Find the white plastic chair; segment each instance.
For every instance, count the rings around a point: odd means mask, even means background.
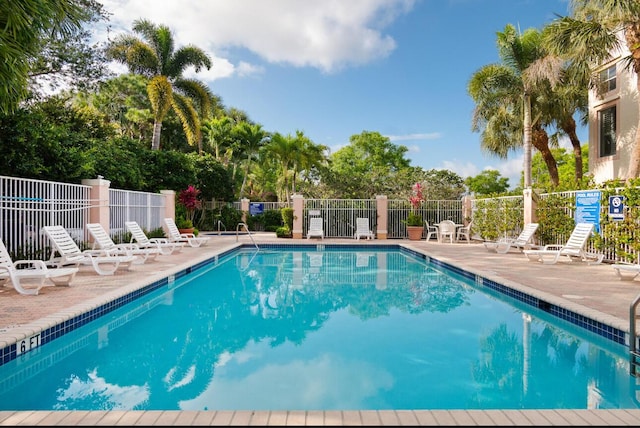
[[[456,226],[454,222],[450,220],[445,220],[440,222],[438,226],[439,232],[439,242],[444,242],[448,237],[452,244],[455,238],[456,230]]]
[[[60,268],[71,265],[77,268],[79,264],[92,266],[98,275],[113,275],[120,266],[130,269],[133,262],[137,256],[125,255],[119,255],[115,250],[81,250],[63,226],[57,225],[51,226],[43,226],[42,231],[49,239],[52,245],[51,255],[47,264]]]
[[[354,234],[354,239],[358,240],[362,237],[368,239],[374,239],[375,236],[369,225],[369,218],[356,218],[356,230]]]
[[[185,245],[185,242],[171,242],[166,238],[148,238],[141,226],[135,221],[126,221],[125,225],[127,229],[131,234],[131,243],[135,243],[142,248],[156,248],[164,255],[169,255],[175,252],[180,252]]]
[[[311,217],[310,219],[309,228],[307,234],[307,239],[310,239],[312,237],[318,237],[324,239],[323,221],[322,217]]]
[[[21,294],[28,295],[37,295],[42,287],[49,285],[64,285],[69,286],[78,271],[78,267],[58,268],[48,268],[43,260],[20,260],[12,261],[9,253],[3,241],[0,240],[0,284],[9,279],[14,289]],[[33,280],[26,284],[22,280]],[[49,280],[50,284],[44,281]]]
[[[190,247],[199,247],[202,245],[207,245],[211,237],[201,236],[197,236],[193,233],[180,233],[180,232],[173,218],[164,218],[164,230],[166,235],[169,242],[187,243]]]
[[[485,241],[484,245],[487,250],[504,254],[508,252],[512,249],[516,249],[521,252],[526,249],[532,249],[538,247],[532,243],[535,233],[539,225],[538,223],[530,223],[525,225],[518,237],[514,238],[502,238],[495,241]]]
[[[562,245],[551,244],[539,249],[523,250],[524,253],[530,261],[538,261],[544,264],[556,264],[562,255],[571,261],[576,260],[580,260],[592,264],[598,264],[602,262],[604,254],[593,253],[586,251],[587,244],[592,234],[594,226],[592,223],[577,223],[574,228],[566,244]]]
[[[435,237],[439,242],[439,230],[437,225],[429,225],[428,221],[424,220],[425,226],[425,228],[427,236],[426,237],[426,241],[428,241],[433,237]]]
[[[469,243],[470,243],[471,238],[470,238],[473,221],[471,221],[467,226],[463,226],[458,228],[456,235],[456,241],[460,241],[462,239],[460,238],[465,238],[468,244]]]
[[[114,254],[122,255],[137,256],[133,263],[138,264],[143,264],[148,260],[154,260],[161,253],[159,249],[155,248],[142,248],[134,243],[124,243],[116,244],[109,235],[100,223],[88,223],[86,226],[94,241],[92,249],[97,250],[112,250]]]

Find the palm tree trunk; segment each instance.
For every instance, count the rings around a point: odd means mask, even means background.
[[[154,150],[159,150],[160,148],[160,138],[162,126],[162,122],[158,120],[155,120],[154,123],[153,131],[152,144],[151,149]]]
[[[524,189],[531,188],[532,182],[532,132],[531,128],[532,124],[531,115],[531,103],[529,94],[525,93],[523,101],[524,103],[524,118],[523,116],[524,130],[523,146],[524,152],[523,168],[524,178]]]
[[[243,196],[245,187],[249,172],[250,166],[250,161],[248,158],[244,174],[243,180],[242,182],[240,192],[240,198],[244,197]]]
[[[576,126],[574,118],[569,118],[568,120],[561,123],[560,126],[562,130],[566,133],[569,138],[572,145],[574,155],[575,163],[575,175],[576,183],[580,183],[583,177],[583,164],[581,144],[579,139],[576,133]]]
[[[532,143],[540,153],[547,167],[551,181],[554,187],[559,185],[559,175],[556,161],[549,147],[547,132],[539,126],[537,126],[533,133]]]

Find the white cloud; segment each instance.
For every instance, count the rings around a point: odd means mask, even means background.
[[[442,134],[437,132],[432,133],[420,133],[416,134],[398,135],[386,135],[392,142],[404,141],[423,140],[434,140],[442,138]]]
[[[388,56],[396,47],[395,41],[382,30],[399,15],[410,11],[416,0],[327,0],[321,1],[275,0],[266,1],[260,0],[209,0],[200,2],[161,0],[102,0],[106,10],[112,13],[110,37],[122,32],[131,32],[132,21],[142,18],[147,19],[157,25],[167,25],[172,31],[177,46],[192,44],[206,50],[214,60],[214,67],[207,73],[197,75],[203,80],[211,80],[237,73],[243,75],[261,72],[261,66],[239,61],[235,66],[229,50],[236,48],[246,49],[268,63],[282,63],[300,67],[314,67],[326,72],[333,72],[345,67],[365,64]]]
[[[472,177],[478,175],[484,170],[492,169],[500,172],[501,177],[509,178],[509,187],[513,189],[520,183],[520,177],[523,167],[523,157],[519,155],[519,157],[502,161],[500,161],[496,166],[489,165],[485,166],[481,171],[476,164],[469,162],[461,162],[454,160],[443,161],[441,168],[449,170],[454,172],[463,178]]]

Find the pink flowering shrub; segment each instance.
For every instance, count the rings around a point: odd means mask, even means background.
[[[424,226],[422,216],[418,213],[416,211],[421,205],[424,200],[423,190],[423,186],[420,182],[416,182],[412,187],[412,194],[409,198],[412,207],[410,214],[405,222],[407,226]]]
[[[190,185],[186,189],[181,191],[178,195],[178,200],[181,205],[183,205],[186,211],[186,219],[193,223],[195,212],[195,210],[201,208],[201,202],[198,198],[200,193],[200,191],[194,187],[196,186]]]

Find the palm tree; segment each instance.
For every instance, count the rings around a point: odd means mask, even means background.
[[[222,161],[221,155],[221,151],[230,148],[233,140],[232,132],[235,125],[234,120],[228,116],[224,116],[219,118],[211,118],[203,122],[203,128],[208,144],[210,145],[216,160]]]
[[[239,197],[242,198],[249,173],[252,159],[257,155],[260,149],[267,141],[270,136],[268,132],[264,130],[260,124],[253,124],[246,122],[241,122],[234,128],[234,132],[237,142],[245,160],[243,181],[240,190]]]
[[[271,156],[277,158],[280,164],[280,176],[282,185],[278,193],[280,199],[289,202],[289,175],[296,156],[299,149],[294,138],[289,134],[285,136],[280,133],[275,133],[271,138],[265,148]]]
[[[53,0],[44,2],[33,0],[10,1],[6,0],[0,3],[0,50],[0,113],[11,113],[27,95],[27,91],[30,67],[30,63],[37,54],[44,40],[51,38],[57,38],[80,30],[83,22],[90,20],[90,3],[83,4],[72,0]]]
[[[209,70],[212,64],[208,55],[200,49],[191,45],[175,49],[172,33],[167,26],[154,24],[147,20],[142,19],[134,21],[132,29],[143,38],[129,35],[121,35],[107,48],[107,57],[127,65],[131,73],[143,75],[149,79],[147,90],[154,114],[154,125],[151,150],[159,150],[162,123],[169,110],[173,109],[181,121],[189,144],[193,145],[198,144],[198,151],[202,154],[199,110],[203,117],[207,117],[214,97],[208,87],[201,81],[194,79],[186,79],[182,75],[187,67],[193,66],[198,73],[204,66]]]
[[[483,128],[482,140],[484,148],[503,157],[511,150],[519,149],[521,140],[524,151],[524,188],[531,188],[531,171],[533,138],[532,129],[534,120],[532,116],[532,97],[539,82],[539,76],[530,77],[528,68],[545,56],[541,46],[541,33],[535,29],[529,29],[520,35],[513,25],[508,24],[503,31],[497,33],[497,42],[501,63],[484,66],[473,75],[468,86],[468,91],[476,103],[471,128],[477,131]],[[518,135],[520,127],[522,140]]]
[[[327,159],[326,152],[329,150],[327,146],[313,143],[302,131],[296,131],[296,135],[295,139],[296,143],[299,148],[295,153],[293,168],[293,175],[291,185],[291,192],[296,193],[296,186],[297,178],[300,173],[306,172],[306,175],[309,176],[311,171],[327,164]]]
[[[621,42],[617,35],[622,30],[627,47],[631,53],[627,63],[636,74],[636,87],[640,93],[640,2],[636,0],[571,0],[571,6],[572,16],[558,18],[545,29],[544,40],[545,44],[552,53],[557,54],[574,61],[587,63],[593,67],[599,66],[610,58],[610,52],[618,48]],[[640,176],[640,118],[638,118],[634,146],[632,151],[627,179],[636,178]],[[597,79],[594,75],[592,79],[593,84],[597,83]],[[638,105],[640,109],[640,98],[637,98]]]
[[[575,63],[565,63],[559,73],[561,78],[552,88],[550,92],[538,100],[545,124],[556,124],[557,132],[552,137],[556,146],[559,135],[567,135],[572,146],[575,163],[575,184],[580,184],[583,177],[583,164],[581,143],[576,131],[578,126],[574,117],[577,112],[581,124],[586,125],[588,121],[588,82],[584,78],[584,74],[579,71],[580,65]]]

